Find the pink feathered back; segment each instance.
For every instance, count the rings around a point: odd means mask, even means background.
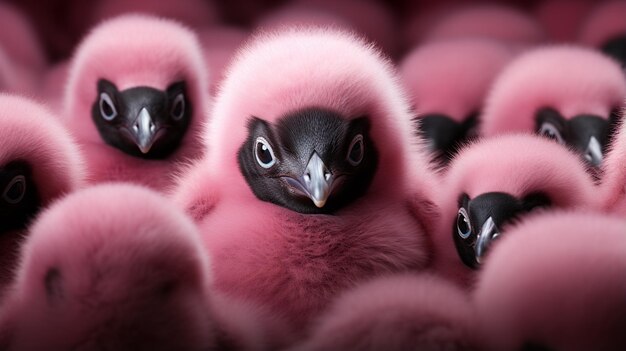
[[[595,214],[573,212],[548,214],[529,218],[508,233],[501,240],[488,258],[481,274],[474,298],[485,338],[488,342],[486,350],[519,350],[525,342],[544,349],[580,351],[585,350],[621,350],[626,344],[626,278],[626,220]]]
[[[505,46],[498,42],[485,39],[476,39],[472,38],[431,42],[418,47],[406,55],[400,66],[403,81],[418,114],[431,113],[442,113],[458,122],[462,122],[471,113],[480,111],[492,81],[513,55]]]
[[[464,7],[452,12],[441,18],[439,22],[433,25],[426,36],[426,40],[437,40],[464,37],[483,37],[500,40],[508,44],[523,45],[537,44],[544,40],[544,34],[540,25],[534,19],[523,12],[514,8],[501,5],[478,5],[480,6]]]
[[[601,187],[602,191],[601,196],[602,200],[601,207],[603,211],[616,213],[626,217],[626,120],[624,117],[625,110],[621,110],[621,121],[611,144],[610,145],[606,160],[603,164],[602,181]]]
[[[551,107],[560,112],[563,117],[570,118],[578,114],[591,114],[608,118],[612,110],[622,105],[626,94],[626,78],[619,65],[612,59],[593,49],[566,45],[556,45],[531,50],[509,63],[495,81],[486,101],[486,105],[481,124],[481,133],[487,137],[508,132],[533,131],[535,126],[535,114],[540,108]]]
[[[435,248],[434,270],[465,285],[473,283],[474,272],[465,266],[458,255],[453,241],[452,230],[457,214],[459,197],[464,193],[473,198],[487,192],[504,192],[519,198],[531,193],[541,192],[549,197],[554,208],[594,208],[597,198],[592,180],[578,156],[555,142],[538,136],[521,134],[495,137],[490,139],[484,139],[468,146],[460,152],[450,165],[444,180],[439,204],[442,212],[441,220],[433,239]]]
[[[38,218],[24,246],[21,265],[14,287],[3,306],[0,316],[2,345],[9,350],[64,350],[78,348],[85,350],[118,349],[159,350],[206,350],[214,345],[216,334],[207,303],[207,288],[211,278],[207,256],[200,248],[199,236],[192,222],[162,197],[146,189],[128,185],[102,185],[75,193],[58,202]]]
[[[474,324],[475,314],[472,303],[468,295],[450,283],[436,276],[403,274],[386,276],[361,284],[339,296],[321,318],[317,320],[307,339],[291,348],[291,350],[308,351],[341,350],[451,350],[474,350],[477,344],[477,329]]]

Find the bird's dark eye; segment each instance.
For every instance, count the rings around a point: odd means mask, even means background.
[[[269,143],[266,139],[262,137],[258,137],[256,140],[254,152],[257,163],[262,167],[267,169],[271,167],[275,164],[276,160],[275,156],[271,147]]]
[[[347,158],[348,162],[353,166],[358,166],[362,161],[364,157],[364,152],[363,135],[359,134],[355,136],[351,143],[348,151]]]
[[[100,113],[103,118],[108,121],[112,121],[117,115],[117,112],[112,100],[108,93],[102,92],[100,95],[99,108],[100,106]]]
[[[171,115],[174,120],[179,120],[184,116],[185,112],[185,102],[184,95],[181,93],[176,96],[171,111]]]
[[[548,122],[543,122],[538,132],[539,134],[555,140],[561,144],[564,144],[564,141],[559,131],[552,123]]]
[[[458,234],[461,238],[466,239],[471,235],[472,230],[468,214],[465,208],[461,207],[458,211],[456,223],[457,231]]]
[[[5,188],[3,192],[2,197],[4,201],[10,204],[17,204],[22,201],[25,195],[26,191],[26,178],[22,175],[18,175],[13,178]]]

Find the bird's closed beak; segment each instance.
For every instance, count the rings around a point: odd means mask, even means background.
[[[301,181],[307,193],[310,198],[318,208],[322,208],[326,203],[331,192],[334,179],[333,175],[328,169],[317,153],[313,153],[307,165],[304,173],[301,178]]]
[[[477,237],[476,246],[476,261],[480,264],[488,249],[492,241],[499,236],[499,232],[494,221],[492,217],[489,217],[484,223]]]
[[[330,195],[333,189],[334,180],[334,176],[326,166],[318,154],[314,152],[308,162],[303,174],[299,178],[284,177],[285,181],[294,189],[303,195],[311,199],[317,208],[322,208],[325,206]]]
[[[136,143],[142,153],[145,154],[149,152],[156,139],[156,127],[148,110],[144,107],[142,108],[133,124],[131,129]]]
[[[585,159],[593,165],[593,166],[598,167],[600,166],[603,160],[602,146],[595,136],[591,136],[584,154]]]

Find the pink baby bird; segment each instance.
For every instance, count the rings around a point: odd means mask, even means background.
[[[479,316],[477,322],[483,330],[482,334],[487,342],[483,350],[566,350],[571,351],[594,350],[623,350],[626,346],[626,278],[626,220],[597,214],[572,213],[548,214],[528,219],[508,233],[498,245],[483,268],[474,297],[476,309]]]
[[[202,154],[202,142],[198,132],[207,117],[207,78],[201,49],[196,37],[191,31],[172,21],[137,15],[129,15],[104,22],[90,33],[79,46],[71,64],[65,99],[65,122],[77,137],[86,154],[92,182],[120,180],[144,184],[161,191],[172,182],[171,175],[176,168],[177,163],[198,157]]]
[[[208,155],[180,178],[174,198],[200,225],[205,245],[214,260],[216,287],[229,295],[256,301],[301,329],[337,292],[365,278],[398,271],[417,270],[425,266],[428,256],[425,227],[435,219],[428,216],[433,209],[429,193],[434,187],[433,173],[426,167],[425,156],[418,151],[412,133],[408,102],[404,99],[391,65],[370,45],[347,33],[320,29],[290,29],[279,33],[258,34],[236,57],[217,97],[212,119],[207,130]]]
[[[503,71],[496,80],[486,102],[485,112],[482,116],[480,132],[485,136],[514,132],[535,132],[575,150],[593,167],[599,167],[604,157],[609,139],[611,129],[618,118],[617,114],[626,97],[626,77],[620,67],[614,60],[595,50],[581,47],[557,45],[532,50],[513,60]]]
[[[470,139],[477,136],[477,131],[484,100],[492,82],[500,71],[513,56],[510,50],[499,42],[486,39],[458,39],[456,40],[436,41],[419,46],[408,54],[401,63],[401,76],[417,113],[418,128],[427,140],[430,151],[446,164],[460,147]]]
[[[4,291],[8,282],[12,279],[17,260],[19,248],[28,226],[40,210],[64,195],[80,187],[83,183],[84,173],[81,156],[75,142],[52,114],[42,106],[26,98],[0,93],[0,249],[0,293]]]
[[[450,165],[443,182],[440,203],[442,214],[438,230],[433,238],[435,252],[434,267],[436,271],[466,286],[472,284],[476,269],[488,258],[491,245],[498,245],[496,239],[506,234],[510,225],[532,212],[554,208],[572,209],[594,207],[596,195],[592,178],[585,170],[584,163],[572,152],[549,140],[532,135],[506,135],[482,140],[463,149]]]
[[[475,314],[469,294],[463,291],[451,283],[436,276],[402,274],[382,277],[359,285],[355,288],[340,295],[315,324],[308,338],[293,347],[293,351],[356,350],[364,351],[369,350],[478,350],[479,340],[476,339]]]
[[[545,35],[540,25],[534,18],[520,10],[504,5],[485,4],[460,7],[456,11],[451,11],[434,23],[424,36],[424,40],[437,40],[457,38],[474,38],[478,37],[499,40],[516,48],[521,48],[537,44],[545,40]]]

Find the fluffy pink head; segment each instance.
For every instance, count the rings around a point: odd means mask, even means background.
[[[404,275],[380,277],[341,294],[312,329],[309,339],[291,349],[295,350],[408,350],[471,349],[475,345],[473,329],[474,312],[468,296],[450,283],[434,276]]]
[[[459,196],[466,193],[471,200],[482,194],[492,192],[503,192],[518,198],[534,193],[540,193],[550,198],[552,208],[588,208],[594,205],[594,185],[579,157],[554,141],[537,136],[520,134],[495,137],[490,139],[484,139],[463,149],[452,162],[444,179],[440,201],[442,216],[434,239],[435,249],[435,269],[464,283],[470,283],[473,272],[463,265],[455,247],[452,230],[457,217]]]
[[[81,143],[103,144],[91,116],[91,108],[97,98],[97,83],[99,79],[105,79],[115,84],[120,91],[134,87],[142,86],[165,90],[171,83],[182,80],[186,81],[189,99],[193,104],[193,114],[189,130],[175,156],[186,156],[180,154],[195,152],[189,148],[199,148],[200,137],[195,133],[205,121],[208,109],[206,96],[208,75],[205,70],[201,48],[194,33],[173,21],[138,15],[129,15],[110,20],[101,24],[86,36],[78,48],[71,64],[64,104],[66,123],[73,131]]]
[[[144,188],[127,185],[102,185],[72,194],[45,211],[34,224],[23,250],[22,263],[14,288],[7,300],[2,322],[9,350],[62,349],[78,348],[88,350],[114,349],[201,350],[208,349],[214,339],[206,298],[206,288],[210,279],[208,261],[193,223],[164,198]]]
[[[92,10],[92,23],[97,23],[104,20],[130,13],[141,13],[175,20],[198,29],[217,22],[218,20],[218,13],[212,1],[194,0],[135,0],[131,1],[119,0],[100,0]]]
[[[42,70],[46,64],[46,58],[36,33],[29,20],[22,12],[10,4],[3,2],[0,5],[0,23],[2,23],[2,29],[0,32],[0,46],[15,64],[22,65],[31,70]]]
[[[482,109],[482,105],[492,81],[512,56],[511,51],[498,42],[484,39],[460,39],[456,40],[432,42],[420,46],[408,54],[401,64],[401,74],[406,88],[418,113],[442,113],[458,122],[462,122],[469,115]]]
[[[24,160],[30,164],[38,191],[44,207],[61,196],[74,190],[82,185],[84,177],[83,161],[78,148],[67,130],[58,122],[58,118],[52,114],[42,106],[26,98],[0,93],[0,166],[14,160]]]
[[[624,35],[626,32],[626,2],[617,0],[619,1],[607,1],[600,4],[590,13],[581,26],[579,40],[583,43],[595,47],[603,45],[605,41],[616,35]]]
[[[527,45],[536,44],[544,40],[544,34],[540,26],[533,18],[522,12],[514,8],[498,5],[483,5],[477,6],[465,7],[453,12],[442,18],[438,23],[434,24],[426,36],[426,40],[435,40],[464,37],[483,37],[501,40],[507,43]]]
[[[569,42],[574,41],[577,37],[580,25],[593,7],[593,2],[586,0],[550,0],[539,2],[535,10],[535,14],[542,25],[551,41],[560,42]]]
[[[481,133],[486,136],[519,131],[533,131],[535,127],[535,114],[540,108],[549,107],[556,109],[563,117],[568,118],[581,114],[590,114],[608,118],[612,110],[621,106],[626,95],[626,78],[618,63],[598,51],[580,47],[559,45],[535,49],[524,54],[511,62],[496,79],[486,101],[485,110],[481,117]]]
[[[597,214],[571,213],[555,213],[531,218],[510,231],[498,244],[484,267],[474,296],[485,338],[491,350],[520,350],[525,343],[534,345],[539,349],[562,350],[619,350],[626,344],[624,330],[626,326],[626,245],[626,221]]]
[[[273,123],[288,113],[309,107],[327,108],[351,119],[365,115],[371,117],[371,136],[378,149],[379,157],[378,168],[386,171],[377,173],[369,190],[388,193],[406,193],[408,176],[414,172],[424,177],[425,167],[424,155],[416,150],[409,107],[390,63],[374,48],[351,34],[329,30],[299,28],[274,33],[260,34],[238,53],[230,67],[216,99],[206,138],[208,147],[207,164],[217,181],[223,181],[231,187],[249,190],[239,168],[237,153],[247,136],[247,120],[253,116],[263,119],[269,123]],[[394,188],[390,189],[388,179],[394,179]]]

